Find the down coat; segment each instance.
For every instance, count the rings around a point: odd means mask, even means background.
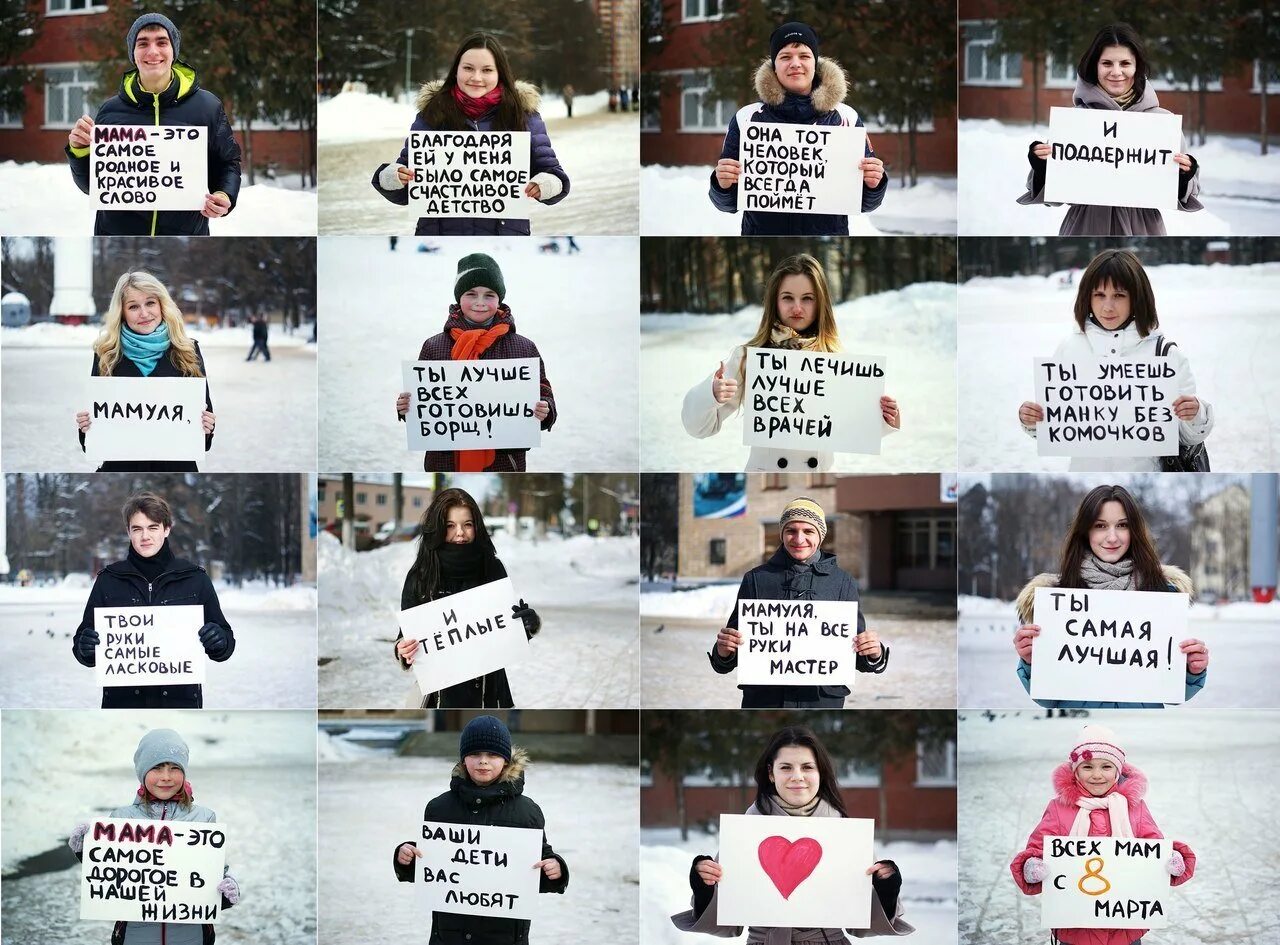
[[[793,124],[863,126],[863,120],[854,109],[844,103],[848,90],[847,78],[841,66],[834,60],[825,57],[818,59],[813,87],[809,95],[798,95],[785,90],[778,79],[770,59],[765,59],[755,71],[754,85],[761,100],[741,108],[730,121],[719,158],[740,160],[741,123],[755,121]],[[841,215],[744,211],[741,231],[744,236],[848,235],[848,217]],[[713,170],[710,177],[709,196],[714,206],[723,212],[737,213],[738,184],[722,189]],[[881,205],[888,187],[888,171],[875,189],[863,188],[861,211],[867,214]],[[869,137],[865,149],[865,157],[875,157]],[[859,167],[848,168],[848,174],[861,174]]]
[[[540,106],[540,92],[536,86],[517,80],[515,89],[527,114],[527,130],[530,134],[531,149],[529,171],[531,181],[540,184],[544,196],[539,202],[548,205],[554,205],[567,197],[571,184],[553,149],[544,119],[537,113]],[[424,218],[417,220],[415,235],[529,235],[531,231],[529,219],[447,218]],[[380,194],[392,203],[408,207],[408,190],[387,170],[394,165],[382,164],[375,170],[371,183]],[[431,131],[424,118],[425,107],[442,89],[444,80],[435,80],[422,85],[416,101],[417,113],[409,131]],[[496,108],[477,119],[468,121],[469,129],[475,131],[503,130],[494,127],[497,114]],[[408,167],[408,138],[395,163]]]
[[[1053,771],[1054,798],[1048,803],[1041,820],[1029,836],[1025,849],[1016,855],[1010,865],[1015,881],[1025,895],[1040,895],[1044,883],[1028,883],[1023,874],[1023,864],[1030,858],[1043,859],[1043,841],[1045,836],[1069,836],[1078,810],[1076,801],[1088,795],[1076,779],[1070,763],[1064,762]],[[1143,799],[1147,790],[1147,779],[1141,771],[1132,765],[1124,764],[1116,785],[1107,794],[1117,793],[1124,796],[1128,803],[1129,818],[1134,837],[1140,839],[1162,839],[1163,835]],[[1054,933],[1064,945],[1129,945],[1145,935],[1148,929],[1054,929]],[[1185,871],[1182,876],[1170,877],[1170,886],[1179,886],[1194,877],[1197,856],[1185,843],[1173,840],[1173,848],[1184,857]],[[1105,808],[1089,811],[1088,836],[1112,836],[1110,814]]]

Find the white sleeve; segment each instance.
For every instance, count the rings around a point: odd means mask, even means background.
[[[740,378],[737,396],[722,405],[717,403],[712,392],[712,383],[717,372],[713,372],[693,386],[686,394],[683,403],[681,417],[685,429],[692,436],[699,439],[711,436],[719,432],[724,420],[740,408],[744,386]],[[737,346],[723,362],[726,377],[737,376],[743,353],[743,346]]]

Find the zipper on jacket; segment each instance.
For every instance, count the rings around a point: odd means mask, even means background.
[[[153,586],[151,582],[148,582],[147,586],[148,602],[149,606],[152,602],[152,588]]]
[[[160,119],[159,95],[153,93],[154,113],[154,125],[160,126]],[[150,236],[155,237],[156,233],[158,214],[158,210],[153,210],[151,225]]]

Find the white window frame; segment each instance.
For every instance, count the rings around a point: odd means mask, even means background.
[[[82,9],[74,9],[53,10],[54,0],[45,0],[45,17],[63,16],[90,15],[106,12],[108,8],[106,2],[94,2],[94,0],[86,0],[86,6]],[[68,5],[76,0],[62,0]]]
[[[966,39],[963,28],[980,26],[992,28],[994,32],[998,32],[998,23],[994,20],[959,20],[961,44],[960,48],[961,60],[961,84],[966,86],[987,87],[1020,88],[1023,84],[1021,76],[1021,60],[1016,78],[994,79],[972,79],[967,75],[968,50],[971,43],[979,43],[985,46],[993,45],[995,39],[977,41]],[[1001,59],[1017,54],[1002,54]]]
[[[738,787],[729,775],[713,775],[709,768],[696,772],[690,772],[685,774],[682,779],[683,787]]]
[[[705,95],[709,87],[709,78],[706,73],[690,70],[680,72],[680,133],[701,134],[717,134],[723,137],[726,133],[729,123],[741,106],[728,100],[716,100],[728,104],[728,116],[721,114],[722,121],[715,127],[690,126],[686,120],[685,98],[688,93],[700,91]]]
[[[855,788],[878,788],[882,781],[882,765],[877,761],[864,761],[852,760],[847,762],[841,767],[839,781],[842,789]]]
[[[662,131],[661,84],[661,74],[647,72],[642,80],[640,91],[640,133],[658,133]],[[651,112],[646,110],[645,79],[649,79],[659,86],[654,100],[657,107]]]
[[[1260,80],[1260,62],[1255,59],[1252,65],[1252,82],[1250,90],[1251,94],[1260,95],[1262,91]],[[1273,94],[1280,93],[1280,63],[1273,63],[1273,70],[1277,75],[1277,83],[1268,83],[1267,92],[1269,96]]]
[[[680,5],[681,23],[715,22],[725,17],[724,7],[727,0],[715,0],[719,5],[721,12],[710,16],[705,14],[706,7],[709,0],[679,0]],[[704,13],[692,15],[687,14],[685,5],[691,2],[696,3]]]
[[[921,742],[917,742],[916,761],[916,776],[914,787],[927,787],[954,788],[957,784],[957,746],[955,740],[950,739],[945,743],[947,770],[941,775],[927,775],[923,768],[925,745]]]
[[[47,70],[72,68],[85,71],[90,76],[68,85],[78,85],[85,90],[84,102],[85,108],[82,114],[91,116],[89,95],[97,84],[91,73],[94,64],[78,62],[63,62],[59,63],[44,63],[35,67],[40,73],[40,81],[44,90],[44,111],[42,129],[53,130],[70,130],[79,116],[76,116],[69,121],[52,123],[49,119],[50,89],[47,76]],[[59,85],[59,89],[67,86]]]

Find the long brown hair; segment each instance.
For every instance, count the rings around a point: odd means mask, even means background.
[[[464,507],[470,512],[475,528],[474,542],[489,554],[496,554],[491,538],[488,533],[478,505],[470,494],[459,488],[449,488],[439,492],[423,515],[420,524],[420,536],[415,560],[409,572],[411,585],[417,600],[424,602],[434,599],[440,580],[439,550],[444,543],[447,529],[447,514],[454,507]]]
[[[1097,33],[1089,47],[1078,62],[1076,70],[1078,77],[1091,84],[1098,86],[1098,63],[1103,50],[1111,46],[1122,46],[1128,48],[1133,54],[1135,62],[1135,72],[1133,88],[1135,101],[1141,100],[1144,94],[1149,68],[1144,45],[1134,28],[1126,23],[1115,23],[1104,27]]]
[[[1072,522],[1063,548],[1059,571],[1059,587],[1086,588],[1081,572],[1081,565],[1090,550],[1089,535],[1092,526],[1099,519],[1103,505],[1112,500],[1122,505],[1129,529],[1130,543],[1126,556],[1133,561],[1134,589],[1146,591],[1166,591],[1168,587],[1156,547],[1151,537],[1141,510],[1128,490],[1119,485],[1104,485],[1093,488],[1083,499]]]
[[[837,810],[842,817],[848,817],[841,795],[833,764],[825,748],[811,729],[806,726],[788,726],[775,733],[757,762],[755,773],[757,791],[755,805],[761,812],[766,800],[778,798],[776,788],[769,776],[771,768],[780,750],[785,747],[805,747],[812,751],[818,768],[819,780],[818,796]]]
[[[496,37],[486,32],[474,32],[463,39],[454,56],[449,70],[440,88],[422,110],[423,119],[433,130],[450,131],[468,130],[472,127],[453,96],[453,90],[457,85],[457,74],[461,58],[469,50],[482,48],[488,50],[493,56],[498,75],[498,86],[503,90],[493,129],[503,131],[525,131],[527,127],[527,112],[519,94],[506,54]]]
[[[1127,249],[1106,249],[1092,259],[1080,277],[1074,309],[1075,320],[1081,331],[1085,331],[1088,317],[1092,312],[1092,294],[1098,287],[1109,284],[1124,291],[1129,295],[1130,311],[1142,338],[1159,327],[1153,289],[1139,258]]]
[[[99,374],[110,377],[122,354],[121,332],[126,324],[124,317],[124,298],[126,290],[133,289],[159,300],[163,322],[169,332],[170,346],[166,356],[184,377],[204,377],[194,342],[186,333],[182,314],[163,283],[149,273],[141,271],[129,271],[119,277],[103,320],[103,329],[92,346],[99,358]]]
[[[824,271],[817,259],[805,252],[786,257],[777,265],[768,278],[764,291],[762,316],[756,331],[745,347],[773,347],[772,332],[779,322],[778,309],[778,295],[782,281],[788,276],[801,275],[808,277],[813,285],[817,312],[814,324],[810,330],[816,337],[813,350],[824,352],[837,352],[841,350],[831,297]],[[746,348],[737,371],[740,384],[745,384]]]

